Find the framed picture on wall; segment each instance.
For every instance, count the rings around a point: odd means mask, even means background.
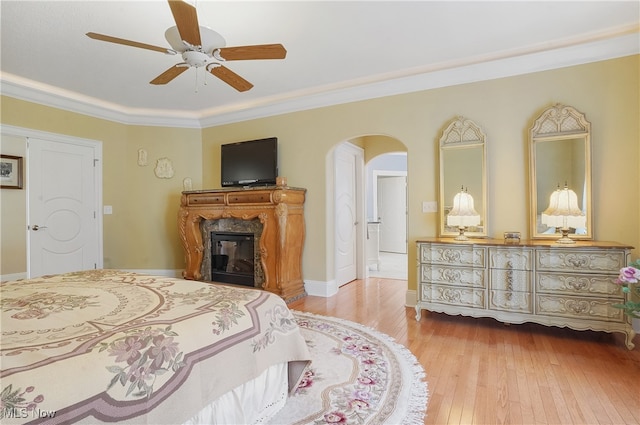
[[[15,189],[22,189],[23,185],[23,158],[18,156],[4,155],[0,155],[0,188]]]

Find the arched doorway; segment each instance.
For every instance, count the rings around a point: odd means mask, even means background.
[[[395,138],[381,135],[367,135],[340,142],[328,157],[327,176],[327,204],[333,207],[328,211],[333,220],[333,245],[334,263],[334,273],[336,288],[355,279],[362,279],[368,277],[370,272],[367,262],[367,250],[368,222],[372,220],[373,215],[367,213],[365,203],[370,202],[368,193],[373,183],[367,183],[365,171],[365,162],[383,154],[401,152],[405,164],[404,169],[405,186],[404,191],[404,213],[406,218],[406,147]],[[402,279],[406,279],[407,270],[406,251],[406,224],[404,224],[404,255],[398,268],[400,272],[388,277]],[[346,199],[351,199],[351,203],[344,205]],[[350,271],[344,274],[347,265]],[[346,152],[346,156],[341,156]]]

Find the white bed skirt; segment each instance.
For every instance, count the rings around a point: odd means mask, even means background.
[[[288,392],[288,367],[287,362],[272,366],[255,379],[246,383],[223,395],[186,422],[185,425],[224,424],[261,424],[266,423],[286,404]]]

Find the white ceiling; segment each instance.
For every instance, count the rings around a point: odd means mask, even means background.
[[[163,32],[174,23],[167,1],[0,1],[1,27],[1,85],[2,94],[128,123],[200,127],[321,106],[560,67],[640,53],[640,1],[466,1],[188,1],[196,6],[200,25],[209,26],[224,36],[228,46],[282,43],[287,50],[286,60],[227,61],[226,66],[255,85],[250,91],[241,93],[200,69],[190,69],[165,86],[150,85],[149,81],[179,61],[181,57],[89,39],[85,33],[95,32],[168,48]]]

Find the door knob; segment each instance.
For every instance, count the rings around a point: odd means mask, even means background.
[[[37,231],[41,229],[45,229],[48,227],[46,226],[33,225],[32,227],[31,225],[31,229],[34,231]]]

